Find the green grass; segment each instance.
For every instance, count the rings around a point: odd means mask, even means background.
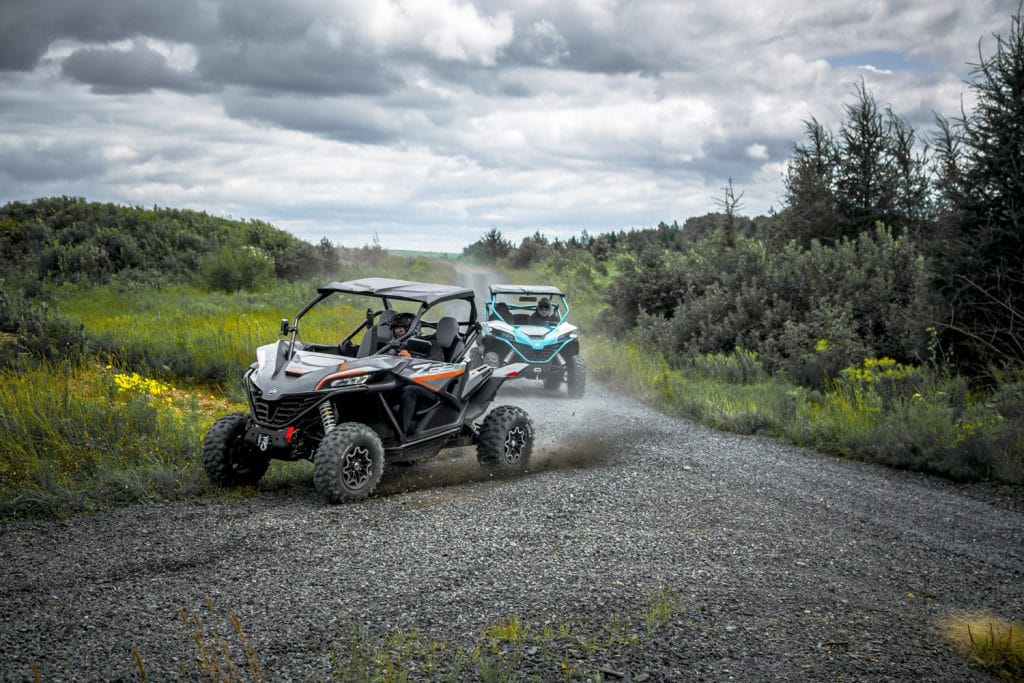
[[[255,348],[279,340],[280,320],[290,319],[315,295],[316,286],[325,283],[288,283],[280,281],[260,292],[223,293],[184,285],[169,286],[159,289],[134,289],[129,292],[110,287],[79,287],[66,285],[53,291],[56,309],[84,328],[92,350],[115,366],[165,378],[184,378],[212,382],[233,388],[244,369],[255,360]],[[338,343],[362,320],[368,299],[336,295],[318,306],[302,319],[300,335],[307,342]],[[379,266],[367,263],[349,267],[336,279],[352,279],[373,275],[399,273],[399,278],[447,283],[455,280],[452,265],[423,258],[400,258],[384,253]]]
[[[280,340],[279,327],[281,318],[291,319],[312,296],[313,287],[289,285],[276,292],[227,294],[182,286],[136,292],[131,296],[107,287],[65,288],[57,292],[58,307],[70,318],[83,326],[92,349],[111,364],[156,376],[208,380],[220,384],[236,384],[244,369],[255,360],[256,347]],[[336,296],[302,320],[301,338],[309,341],[338,342],[362,320],[363,308],[357,309],[352,301]]]
[[[607,339],[592,336],[584,340],[584,352],[592,375],[670,414],[687,417],[728,432],[773,434],[827,453],[966,480],[990,479],[1017,485],[1024,484],[1024,376],[1009,374],[996,392],[974,395],[966,390],[962,379],[944,377],[922,367],[900,366],[887,359],[867,359],[862,366],[845,369],[839,378],[827,382],[824,392],[812,391],[769,376],[756,367],[756,358],[744,351],[693,357],[673,366],[659,353],[635,341],[613,344]]]
[[[135,381],[119,384],[118,379],[137,377],[99,366],[63,362],[2,374],[0,385],[0,516],[64,516],[113,505],[178,498],[209,489],[197,460],[198,445],[215,412],[229,407],[224,398],[194,389],[185,392],[162,383]]]

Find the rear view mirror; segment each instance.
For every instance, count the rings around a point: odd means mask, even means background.
[[[281,319],[280,330],[280,335],[287,335],[290,331],[289,327],[289,323],[288,319]]]

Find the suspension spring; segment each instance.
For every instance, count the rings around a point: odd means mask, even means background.
[[[319,405],[319,410],[325,435],[331,431],[336,425],[336,414],[330,401],[325,401]]]

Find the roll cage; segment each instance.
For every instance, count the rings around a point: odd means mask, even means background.
[[[541,298],[547,298],[551,301],[557,315],[545,324],[556,327],[568,319],[569,307],[566,295],[557,287],[545,285],[493,285],[489,287],[490,295],[485,312],[486,321],[498,320],[512,326],[529,324],[530,315],[535,309],[537,301]]]
[[[352,339],[362,331],[370,332],[375,325],[385,323],[383,316],[389,311],[394,312],[394,300],[420,304],[405,335],[388,341],[374,353],[384,353],[397,348],[413,337],[418,335],[421,328],[436,328],[437,321],[427,321],[422,318],[426,312],[441,304],[451,301],[463,301],[467,303],[468,319],[457,320],[460,336],[468,342],[472,334],[478,330],[474,291],[468,288],[388,278],[372,277],[340,282],[333,282],[318,288],[316,296],[299,311],[291,322],[286,319],[281,320],[281,333],[289,336],[289,358],[295,353],[300,319],[314,307],[329,297],[338,294],[356,295],[380,299],[382,307],[376,310],[368,307],[364,320],[343,339],[338,348],[342,350],[352,346]]]

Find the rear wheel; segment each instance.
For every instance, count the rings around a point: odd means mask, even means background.
[[[492,410],[484,419],[480,432],[477,447],[477,457],[481,465],[496,472],[507,474],[522,472],[527,467],[534,440],[534,432],[532,422],[526,412],[518,407],[503,405]]]
[[[567,387],[569,396],[573,398],[581,398],[584,394],[586,383],[586,366],[584,360],[581,356],[577,355],[572,357],[568,365],[567,374]]]
[[[551,368],[544,378],[544,388],[548,390],[556,390],[561,386],[563,379],[563,372],[559,369],[555,368]]]
[[[338,425],[325,436],[316,452],[314,463],[314,483],[317,490],[326,496],[330,503],[341,503],[368,497],[376,487],[382,476],[384,464],[384,450],[379,437],[371,428],[363,424],[351,422]]]
[[[485,364],[490,366],[497,369],[500,365],[500,358],[498,354],[494,351],[490,351],[485,353],[483,359]]]
[[[248,416],[243,413],[235,413],[223,417],[216,421],[205,437],[202,450],[203,464],[209,478],[215,484],[226,487],[237,487],[256,484],[265,473],[269,465],[269,457],[255,449],[245,442],[244,438],[248,422]]]

